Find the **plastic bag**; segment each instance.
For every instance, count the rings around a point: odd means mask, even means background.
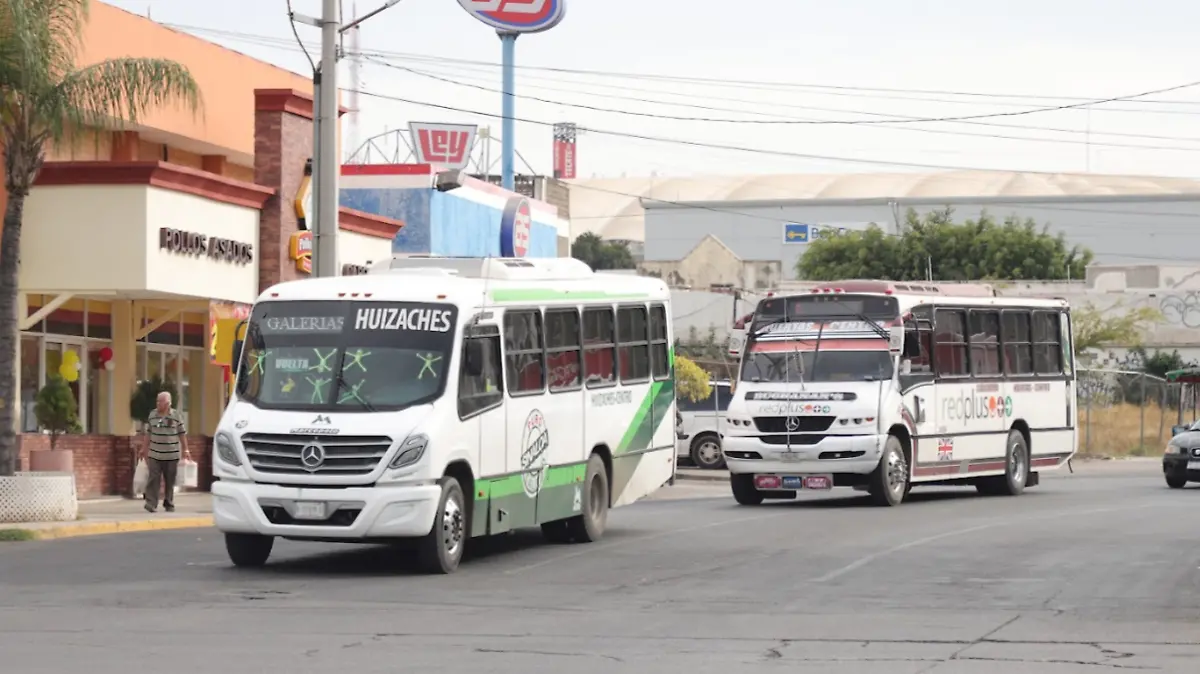
[[[198,465],[195,461],[188,459],[182,459],[179,468],[178,485],[183,488],[188,488],[195,489],[199,487],[199,478]]]
[[[148,483],[149,475],[148,465],[144,459],[139,459],[135,467],[133,478],[132,490],[135,497],[139,497],[144,494]]]

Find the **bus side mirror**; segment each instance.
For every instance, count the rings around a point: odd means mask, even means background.
[[[918,358],[921,356],[919,339],[916,331],[906,331],[905,335],[903,351],[902,355],[906,358]]]
[[[485,340],[477,339],[468,339],[465,343],[465,352],[464,367],[468,375],[472,377],[477,377],[483,374],[484,370],[484,360],[485,354],[483,344]]]
[[[242,352],[244,345],[244,341],[240,339],[234,340],[232,351],[232,362],[235,368],[240,368],[240,364],[242,359]]]

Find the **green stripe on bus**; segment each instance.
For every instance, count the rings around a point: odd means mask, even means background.
[[[530,289],[504,289],[491,291],[491,300],[498,302],[527,302],[573,300],[601,300],[646,299],[651,296],[647,293],[611,293],[604,291],[561,291],[548,289],[532,288]]]
[[[497,499],[524,493],[523,473],[517,473],[495,478],[483,478],[477,482],[475,500]],[[586,463],[578,463],[550,467],[545,471],[543,489],[563,486],[577,482],[582,482],[586,476]]]
[[[653,441],[654,433],[667,416],[675,395],[673,379],[653,383],[634,416],[633,421],[626,431],[616,451],[619,454],[649,448]]]

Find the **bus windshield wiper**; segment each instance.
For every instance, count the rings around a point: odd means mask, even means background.
[[[376,412],[377,410],[374,406],[359,394],[357,388],[349,385],[346,381],[340,368],[335,378],[338,392],[346,391],[349,397],[358,401],[367,412]]]

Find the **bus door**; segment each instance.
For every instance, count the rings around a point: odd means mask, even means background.
[[[504,401],[503,362],[499,329],[494,326],[481,326],[468,329],[464,337],[459,379],[458,412],[462,424],[458,432],[465,434],[467,441],[477,443],[477,470],[480,478],[504,475],[508,470],[505,442],[507,422]],[[472,520],[472,536],[486,534],[494,516],[483,516],[481,511]],[[466,494],[469,503],[474,501],[478,494]],[[502,527],[508,526],[506,521],[499,523]]]
[[[547,418],[546,402],[545,334],[541,309],[512,309],[506,311],[503,318],[506,397],[506,422],[507,472],[511,478],[503,482],[503,494],[493,497],[493,523],[500,531],[537,525],[537,497],[542,488],[548,465],[551,436]]]

